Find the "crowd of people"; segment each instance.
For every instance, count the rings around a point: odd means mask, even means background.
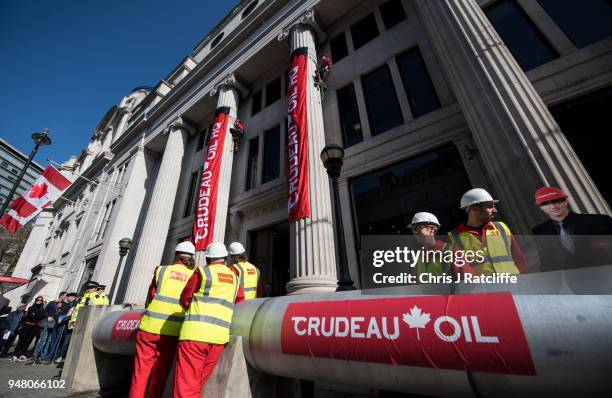
[[[109,303],[108,298],[104,295],[105,286],[89,280],[84,286],[85,291],[77,301],[79,294],[75,292],[61,292],[56,300],[45,303],[43,296],[37,296],[34,301],[28,308],[24,302],[14,311],[9,307],[5,310],[7,314],[3,321],[0,321],[0,357],[9,357],[11,362],[23,362],[27,364],[49,364],[54,361],[60,365],[66,357],[72,333],[77,321],[78,310],[83,306],[93,304],[105,305]]]
[[[481,188],[473,188],[464,193],[460,202],[460,208],[466,211],[467,220],[448,233],[448,238],[446,242],[436,237],[436,233],[441,226],[436,215],[428,212],[419,212],[415,214],[409,227],[416,240],[426,248],[434,251],[453,250],[470,251],[483,253],[481,260],[470,264],[440,261],[420,262],[415,266],[417,274],[428,273],[433,275],[469,273],[477,275],[489,275],[497,273],[518,274],[527,272],[527,262],[517,240],[508,226],[503,222],[494,220],[497,214],[496,204],[500,201],[494,199],[487,191]],[[532,232],[539,255],[540,271],[547,271],[597,265],[612,264],[612,218],[607,215],[579,214],[570,210],[568,196],[561,188],[544,186],[534,192],[534,204],[550,219],[533,227]]]

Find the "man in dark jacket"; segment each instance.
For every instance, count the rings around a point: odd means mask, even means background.
[[[62,363],[67,353],[70,341],[73,328],[69,323],[72,313],[77,303],[77,298],[78,294],[75,292],[67,293],[66,302],[63,308],[62,314],[58,318],[60,327],[62,327],[63,333],[64,335],[60,345],[58,357],[55,363]]]
[[[7,318],[8,327],[6,332],[10,332],[6,339],[0,340],[1,355],[2,357],[6,356],[8,351],[12,345],[14,341],[16,336],[16,332],[25,313],[26,309],[26,304],[20,304],[18,308],[10,313]]]
[[[572,211],[569,207],[567,194],[557,187],[542,187],[535,192],[535,203],[550,219],[533,227],[531,232],[539,237],[535,237],[540,257],[542,271],[547,271],[601,265],[612,265],[612,219],[609,215],[589,214],[579,214]]]
[[[62,291],[59,295],[57,300],[49,302],[45,308],[45,314],[47,322],[48,333],[45,341],[41,342],[40,361],[41,364],[46,364],[50,363],[57,348],[58,342],[57,342],[61,329],[59,322],[59,316],[62,315],[65,304],[64,300],[65,300],[68,293]]]

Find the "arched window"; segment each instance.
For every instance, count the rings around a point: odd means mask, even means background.
[[[224,33],[223,32],[218,35],[218,36],[213,39],[210,45],[211,50],[212,49],[219,44],[219,43],[222,39],[224,35]]]
[[[241,18],[242,19],[246,18],[254,9],[257,5],[258,4],[258,0],[254,0],[256,1],[251,2],[244,10],[242,13]]]

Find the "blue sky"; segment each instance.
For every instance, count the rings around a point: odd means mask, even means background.
[[[176,0],[172,1],[152,0],[7,0],[0,3],[0,136],[28,155],[33,146],[30,134],[49,127],[53,145],[41,148],[35,160],[45,167],[47,157],[60,163],[86,146],[93,130],[108,109],[137,86],[152,86],[164,78],[239,1]]]

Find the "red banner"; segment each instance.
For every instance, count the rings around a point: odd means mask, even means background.
[[[115,322],[111,331],[111,340],[135,340],[138,329],[139,324],[142,316],[142,311],[129,311],[119,316]]]
[[[535,375],[535,370],[523,328],[511,294],[506,293],[444,296],[432,296],[293,303],[289,304],[284,316],[281,334],[282,352],[286,354],[424,367],[511,374]]]
[[[204,160],[200,183],[192,236],[192,240],[197,250],[201,251],[205,250],[210,243],[212,243],[218,196],[218,186],[225,139],[227,132],[229,117],[229,108],[222,107],[217,110],[210,134]]]
[[[308,177],[308,142],[307,119],[307,105],[306,101],[307,89],[307,69],[308,57],[306,48],[300,48],[293,52],[291,67],[289,71],[289,77],[287,97],[288,112],[287,159],[287,183],[289,223],[310,216]]]

